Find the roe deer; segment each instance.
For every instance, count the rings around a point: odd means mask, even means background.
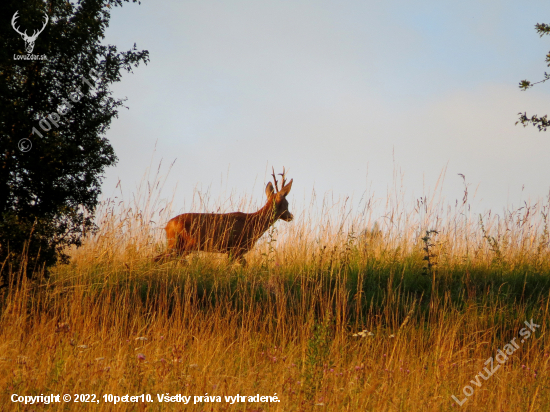
[[[238,261],[244,266],[246,262],[242,255],[248,252],[262,235],[279,219],[289,222],[293,219],[293,215],[289,212],[286,197],[291,190],[293,179],[286,185],[285,172],[283,167],[281,189],[278,188],[278,182],[273,170],[272,174],[275,185],[275,189],[270,181],[266,188],[267,202],[261,209],[253,213],[246,213],[238,212],[221,214],[209,213],[188,213],[177,216],[169,221],[165,227],[168,243],[167,252],[154,258],[154,262],[171,257],[172,251],[182,257],[194,251],[228,253],[230,258]]]

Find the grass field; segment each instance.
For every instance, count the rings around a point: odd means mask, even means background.
[[[297,218],[290,225],[280,221],[247,256],[249,266],[231,265],[223,255],[195,254],[183,262],[152,263],[150,258],[163,247],[158,229],[172,214],[152,196],[137,197],[133,204],[106,202],[99,212],[100,231],[72,253],[72,263],[55,268],[49,278],[2,289],[0,328],[0,410],[156,411],[160,410],[241,411],[550,411],[549,338],[550,271],[547,220],[548,204],[539,204],[500,214],[487,213],[480,217],[469,212],[467,197],[451,206],[423,199],[410,207],[388,198],[384,217],[375,223],[369,203],[358,213],[341,204],[293,212]],[[12,395],[70,394],[73,402],[31,405],[10,401]],[[152,402],[112,402],[116,397],[150,395]],[[182,402],[160,403],[159,396],[190,396],[188,405]],[[75,394],[94,394],[87,399],[98,402],[74,402]]]

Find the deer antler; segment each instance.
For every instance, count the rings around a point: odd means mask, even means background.
[[[274,170],[273,166],[272,169],[272,174],[273,178],[276,191],[276,193],[279,192],[278,183]]]
[[[32,38],[35,39],[36,39],[40,33],[44,30],[49,20],[48,16],[49,15],[45,14],[45,21],[42,28],[38,31],[34,30]]]
[[[16,20],[19,16],[18,15],[18,11],[16,11],[13,16],[12,19],[12,26],[16,32],[22,36],[27,36],[26,33],[26,29],[24,33],[21,33],[17,27],[15,26],[16,22]]]
[[[286,181],[286,176],[285,167],[283,167],[283,172],[282,174],[278,174],[282,176],[281,189],[285,187]]]
[[[284,166],[283,169],[283,173],[277,174],[281,176],[282,176],[281,189],[281,190],[285,187],[286,183],[286,172]],[[272,166],[272,174],[276,191],[275,193],[278,193],[279,191],[278,181],[275,174],[274,169]]]
[[[32,40],[36,40],[36,39],[40,33],[44,30],[49,20],[48,16],[49,15],[45,14],[45,22],[43,23],[43,27],[39,30],[34,30],[33,34],[32,36],[28,36],[26,32],[28,31],[26,29],[24,33],[22,33],[16,26],[16,21],[19,16],[18,15],[18,11],[16,11],[13,16],[11,21],[12,25],[12,26],[16,32],[25,38],[32,41]]]

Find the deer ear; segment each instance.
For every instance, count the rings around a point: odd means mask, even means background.
[[[266,194],[269,199],[274,194],[274,190],[273,186],[271,182],[270,181],[267,185],[266,190]]]
[[[279,191],[280,195],[284,197],[285,196],[290,192],[292,186],[293,180],[292,178],[288,184],[287,184]]]

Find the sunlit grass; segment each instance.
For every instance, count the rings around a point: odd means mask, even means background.
[[[369,204],[355,213],[348,204],[314,199],[308,210],[292,211],[297,217],[292,224],[278,223],[247,256],[249,267],[230,264],[225,256],[197,253],[184,260],[153,264],[150,258],[164,248],[160,226],[174,215],[169,203],[158,199],[159,176],[129,203],[108,200],[99,212],[100,232],[89,237],[82,248],[73,252],[72,264],[56,268],[50,278],[3,290],[0,323],[0,350],[2,410],[37,410],[41,407],[10,403],[10,395],[95,394],[100,403],[50,404],[51,410],[114,410],[113,404],[104,402],[103,395],[151,395],[154,403],[121,403],[116,410],[198,410],[297,411],[301,410],[400,411],[546,411],[550,409],[548,366],[550,347],[546,334],[550,296],[550,277],[547,218],[548,205],[541,204],[497,216],[490,212],[480,217],[469,213],[467,198],[451,207],[426,199],[409,207],[389,195],[381,218],[376,219]],[[531,319],[540,326],[480,387],[470,382],[486,367],[485,362],[527,326],[523,322]],[[192,396],[221,396],[221,402],[203,402],[190,406],[158,403],[157,394]],[[276,393],[280,403],[226,403],[224,396],[272,396]],[[466,384],[475,391],[461,407],[450,396],[463,400]],[[239,209],[254,210],[249,198],[236,203]],[[231,211],[224,207],[212,205],[210,210]],[[209,209],[203,204],[189,210]]]

